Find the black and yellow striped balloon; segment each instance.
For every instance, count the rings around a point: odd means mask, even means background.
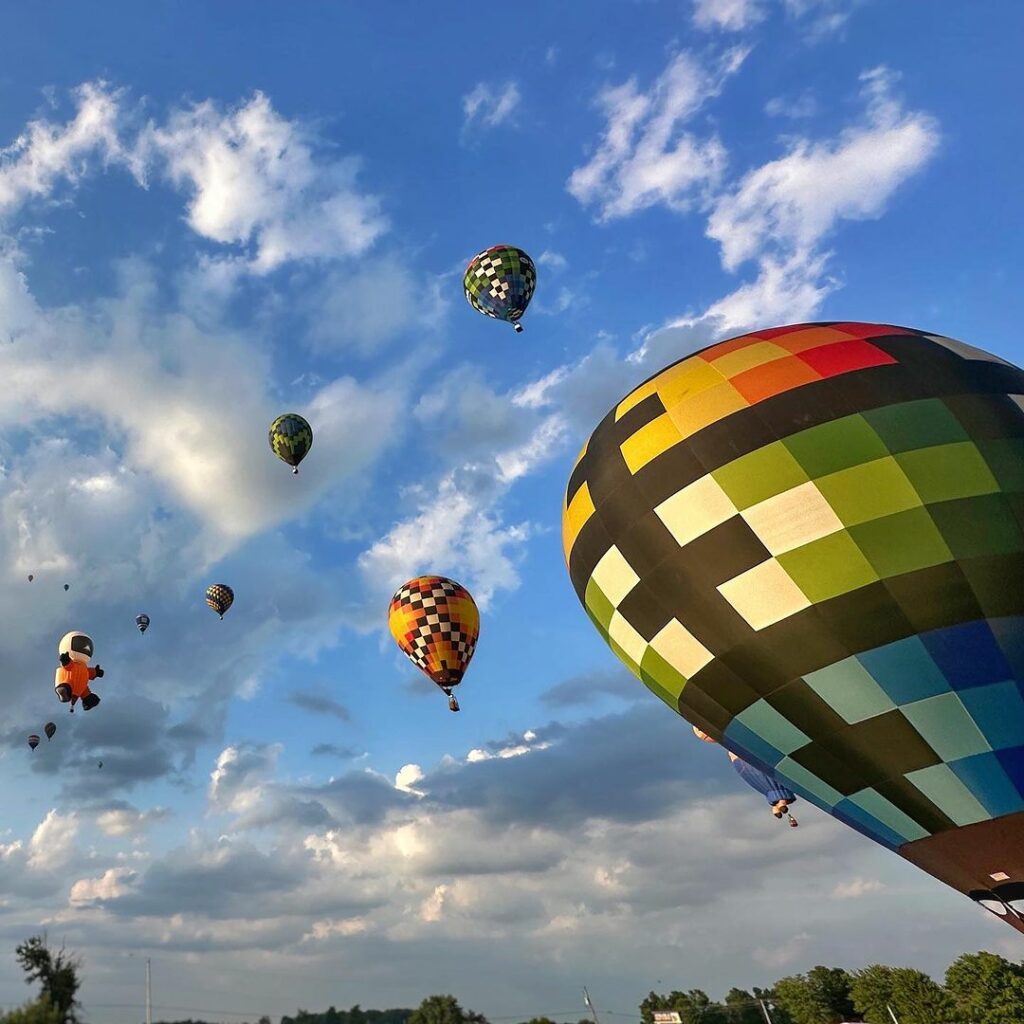
[[[293,473],[298,473],[298,466],[309,451],[313,442],[313,433],[309,423],[300,415],[293,413],[287,413],[276,418],[271,425],[269,431],[269,443],[275,455],[293,468]]]
[[[209,586],[206,591],[206,603],[222,618],[233,602],[234,596],[232,588],[225,584],[216,583]]]

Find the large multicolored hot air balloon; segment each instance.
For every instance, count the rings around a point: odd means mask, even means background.
[[[523,331],[520,321],[534,293],[537,276],[534,261],[522,250],[511,246],[499,245],[485,250],[473,257],[464,274],[464,292],[469,303],[479,312],[487,316],[509,322],[518,333]]]
[[[208,606],[219,614],[221,620],[233,603],[234,595],[232,588],[225,584],[216,583],[208,587],[205,595]]]
[[[681,359],[636,388],[604,417],[583,449],[569,481],[562,525],[571,580],[592,621],[618,656],[670,707],[748,762],[781,778],[796,793],[996,912],[1024,932],[1024,468],[1024,370],[953,339],[888,325],[834,322],[780,327],[728,340]]]
[[[291,467],[294,474],[298,474],[298,466],[310,450],[313,442],[313,434],[309,423],[301,415],[289,413],[276,417],[269,429],[269,443],[274,454]]]
[[[449,709],[459,711],[459,705],[451,690],[460,683],[474,653],[479,635],[479,611],[470,593],[455,581],[439,576],[421,576],[406,582],[395,594],[390,602],[388,626],[398,645],[411,661],[444,691],[449,699]]]

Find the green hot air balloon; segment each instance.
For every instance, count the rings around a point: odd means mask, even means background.
[[[464,274],[464,292],[469,303],[481,314],[511,323],[517,333],[523,331],[520,321],[535,291],[537,277],[536,268],[531,258],[522,250],[512,246],[498,245],[478,253],[470,262]]]
[[[795,793],[969,896],[1024,932],[1024,450],[1024,370],[953,339],[888,325],[835,322],[780,327],[725,341],[675,362],[632,391],[598,424],[571,473],[563,519],[564,548],[573,586],[595,626],[619,658],[668,706],[751,765],[776,777]]]
[[[269,429],[269,442],[272,450],[277,457],[292,467],[293,474],[298,474],[298,466],[312,447],[313,433],[309,424],[300,414],[288,413],[280,416],[274,420]]]

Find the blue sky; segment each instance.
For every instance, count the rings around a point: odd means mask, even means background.
[[[84,1004],[92,1020],[138,1021],[140,954],[153,957],[156,1016],[174,1018],[175,1006],[261,1015],[338,1005],[409,1005],[442,990],[490,1016],[580,1016],[583,983],[601,1006],[629,1013],[649,989],[763,984],[821,962],[857,967],[874,958],[939,972],[962,950],[987,947],[1020,959],[1021,941],[956,895],[808,807],[798,831],[780,830],[727,765],[618,666],[575,601],[560,552],[560,500],[577,448],[615,400],[663,364],[720,337],[798,320],[847,318],[906,324],[961,338],[1021,363],[1020,139],[1010,130],[1023,84],[1016,51],[1024,14],[1011,0],[973,8],[859,0],[594,0],[517,6],[514,20],[452,4],[362,5],[0,4],[0,534],[4,724],[0,946],[44,928],[86,954]],[[482,637],[455,716],[394,647],[385,629],[388,597],[407,577],[426,571],[455,576],[480,599]],[[475,251],[505,241],[531,252],[541,275],[522,335],[474,313],[462,298],[461,271]],[[70,718],[52,697],[58,639],[73,627],[91,632],[105,673],[98,710]],[[266,425],[288,409],[308,417],[317,437],[297,479],[268,451]],[[237,601],[222,623],[202,601],[208,582],[230,582]],[[12,958],[0,957],[0,1003],[26,996]],[[31,755],[23,739],[53,718],[59,734]],[[140,610],[153,618],[144,638],[133,627]]]

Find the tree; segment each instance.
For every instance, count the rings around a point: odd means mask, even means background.
[[[434,995],[424,999],[409,1019],[409,1024],[487,1024],[486,1019],[480,1014],[462,1009],[455,997],[451,995]]]
[[[76,995],[81,983],[78,973],[80,962],[77,958],[66,954],[63,946],[55,955],[48,948],[45,932],[42,936],[34,936],[16,947],[16,956],[26,976],[26,983],[41,982],[41,996],[48,999],[50,1006],[58,1015],[59,1024],[78,1024],[75,1010],[78,1005]]]
[[[679,1012],[683,1024],[727,1024],[728,1018],[724,1009],[720,1004],[712,1002],[703,990],[696,989],[685,992],[675,990],[667,995],[650,992],[639,1006],[644,1024],[653,1024],[653,1013],[657,1010],[667,1010]]]
[[[777,982],[774,987],[774,1001],[785,1010],[795,1024],[836,1024],[857,1019],[857,1012],[850,997],[851,977],[844,969],[816,966],[805,975],[790,976]]]
[[[749,991],[732,988],[725,996],[724,1003],[726,1010],[726,1020],[731,1024],[764,1024],[764,1017],[755,997]]]
[[[892,1006],[902,1024],[950,1024],[956,1018],[953,1002],[941,986],[923,972],[908,968],[893,968],[882,965],[874,965],[853,974],[851,994],[857,1010],[868,1024],[891,1024],[888,1007]]]
[[[1024,965],[1011,962],[1000,956],[987,952],[961,955],[948,969],[945,978],[946,989],[962,1019],[970,1024],[1024,1024]]]
[[[44,995],[20,1008],[11,1011],[0,1018],[4,1024],[60,1024],[60,1017],[58,1012]]]

